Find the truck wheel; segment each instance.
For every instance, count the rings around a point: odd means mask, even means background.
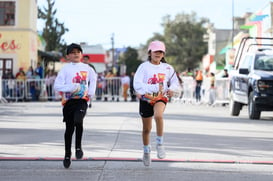
[[[260,119],[261,111],[258,110],[256,105],[254,101],[253,102],[253,97],[254,95],[252,91],[249,96],[248,110],[249,118],[252,119]]]
[[[230,114],[233,116],[238,116],[240,113],[240,109],[241,111],[242,106],[241,104],[233,100],[233,93],[231,90],[230,95],[230,104],[229,102]]]

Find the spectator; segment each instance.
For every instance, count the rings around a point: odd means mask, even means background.
[[[54,82],[56,78],[56,77],[55,73],[51,70],[50,70],[45,77],[45,81],[47,93],[48,98],[49,102],[50,100],[51,102],[54,95],[53,92],[53,88]]]
[[[105,86],[105,82],[104,78],[103,73],[99,73],[98,75],[97,82],[96,97],[96,100],[101,100],[102,98],[102,96],[103,90]]]
[[[112,74],[113,76],[111,80],[111,84],[110,88],[111,88],[112,101],[115,101],[115,97],[117,102],[119,102],[119,95],[120,97],[119,93],[121,85],[120,77],[118,76],[116,75],[118,74]]]
[[[7,70],[5,74],[3,75],[3,79],[5,79],[3,83],[4,92],[5,94],[4,93],[5,98],[13,98],[14,96],[15,82],[14,77],[11,70],[9,70],[11,69]]]
[[[10,79],[10,78],[14,79],[14,77],[12,73],[12,71],[13,70],[10,69],[6,70],[7,71],[3,74],[2,78],[5,79]]]
[[[176,73],[179,83],[181,90],[180,94],[179,99],[182,99],[183,95],[183,81],[181,77],[180,76],[179,72],[176,72]]]
[[[124,101],[127,102],[128,92],[128,91],[130,84],[130,77],[125,73],[121,78],[121,82],[122,86],[123,94]]]
[[[196,83],[195,90],[195,94],[196,102],[200,102],[201,100],[201,89],[203,78],[202,71],[198,70],[196,72],[195,79]]]
[[[90,57],[88,55],[84,55],[83,58],[83,63],[89,64],[88,65],[92,68],[93,68],[96,73],[96,70],[94,66],[90,61]]]
[[[25,90],[24,81],[26,80],[26,76],[24,71],[23,68],[20,68],[18,73],[16,75],[16,81],[17,79],[16,88],[16,94],[17,98],[22,100],[22,99],[26,98],[24,96],[24,88]]]
[[[44,71],[43,67],[42,67],[40,62],[38,62],[37,65],[36,69],[35,70],[35,71],[39,76],[41,79],[44,78]]]
[[[131,72],[130,81],[130,89],[131,101],[134,102],[136,101],[136,96],[135,91],[133,85],[134,78],[135,72]]]
[[[108,98],[109,90],[112,84],[111,85],[111,80],[110,80],[113,76],[113,75],[112,71],[108,71],[107,73],[106,71],[105,77],[104,81],[105,80],[104,86],[105,85],[103,90],[104,96],[104,101],[108,101]]]
[[[27,71],[26,74],[26,78],[29,79],[33,78],[34,72],[33,68],[34,67],[30,66]]]
[[[15,78],[17,79],[18,76],[20,76],[19,79],[22,79],[22,78],[23,77],[24,77],[23,80],[24,78],[25,80],[25,75],[26,77],[23,67],[20,67],[18,72],[16,73]],[[21,78],[20,78],[20,77],[21,77]]]
[[[32,77],[33,80],[30,83],[30,91],[32,99],[32,101],[38,101],[40,96],[41,91],[40,78],[40,77],[37,72],[34,72],[34,75]]]
[[[223,73],[222,77],[225,78],[229,77],[228,70],[226,69],[224,69],[224,75]]]
[[[88,55],[84,55],[83,58],[83,63],[88,64],[92,69],[93,67],[93,69],[96,73],[96,70],[94,66],[92,66],[94,65],[90,63],[90,57]],[[92,99],[88,100],[90,101],[89,104],[89,108],[93,107],[92,106]]]
[[[212,71],[210,74],[210,82],[209,97],[209,105],[213,105],[214,104],[216,95],[215,94],[215,75]]]

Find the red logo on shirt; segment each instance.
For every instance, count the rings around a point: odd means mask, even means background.
[[[148,84],[155,84],[159,83],[164,82],[165,78],[165,74],[161,73],[158,73],[158,75],[154,74],[153,77],[148,79]]]
[[[77,72],[75,77],[73,78],[72,82],[75,83],[81,83],[85,84],[86,83],[87,73],[86,71],[80,71],[80,73]]]

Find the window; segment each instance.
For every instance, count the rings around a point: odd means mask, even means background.
[[[13,1],[3,1],[5,2],[0,2],[0,26],[8,26],[15,25],[15,2]]]
[[[245,59],[242,59],[240,66],[240,68],[245,68],[250,70],[251,63],[253,58],[253,55],[247,55],[243,58]]]
[[[271,71],[273,70],[273,56],[271,55],[263,55],[265,56],[260,56],[256,58],[255,62],[254,69],[260,70]]]
[[[0,77],[2,74],[2,78],[5,78],[6,73],[10,71],[12,72],[13,68],[13,60],[11,59],[4,59],[0,58]]]

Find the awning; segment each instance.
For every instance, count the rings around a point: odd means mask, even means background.
[[[61,53],[55,52],[47,52],[39,50],[38,51],[38,56],[40,56],[43,60],[48,61],[59,61],[61,57]]]

